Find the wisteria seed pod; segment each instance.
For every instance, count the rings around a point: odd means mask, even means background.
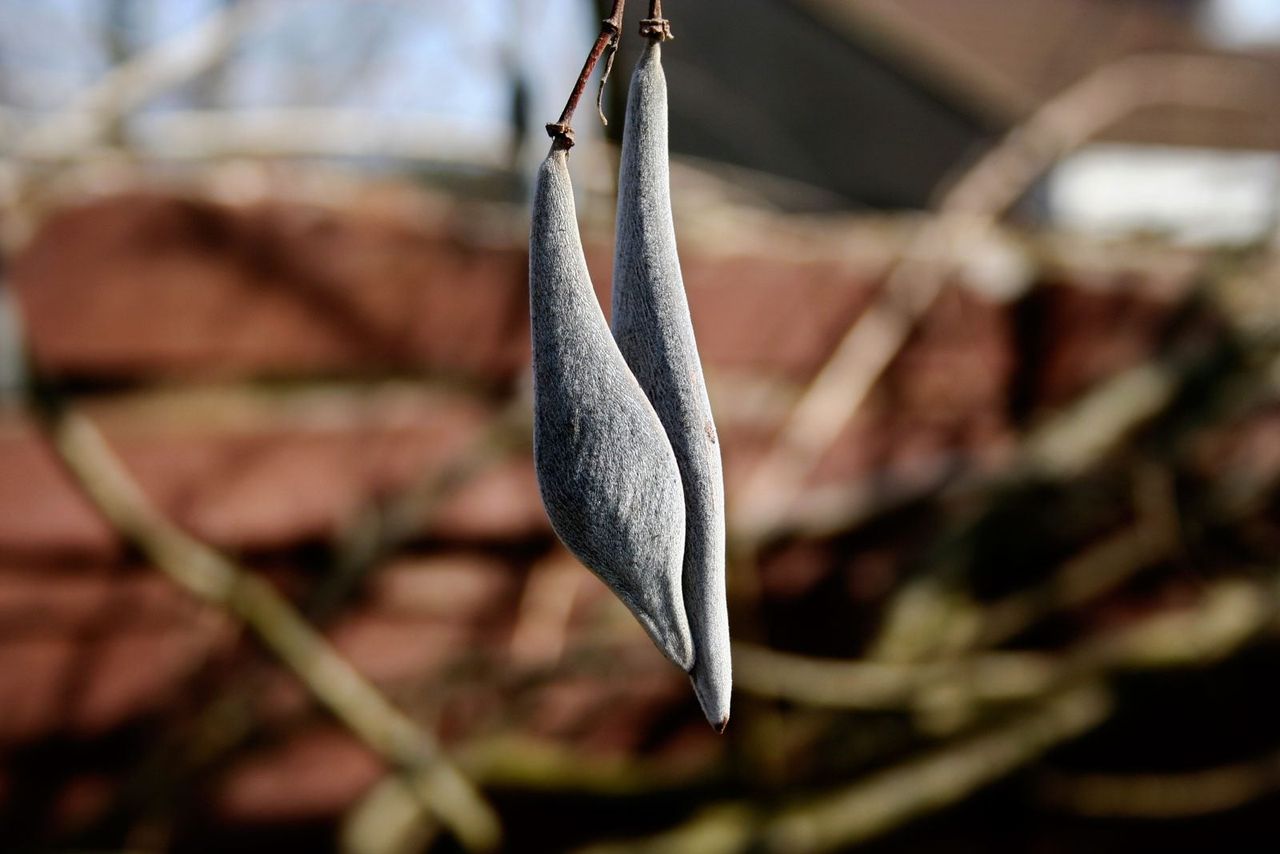
[[[590,279],[579,234],[566,151],[552,149],[537,175],[530,242],[530,296],[534,387],[534,458],[541,496],[553,528],[565,545],[609,586],[631,610],[659,648],[687,672],[693,663],[692,643],[684,606],[681,579],[685,537],[685,508],[678,466],[663,427],[613,340]]]
[[[694,668],[690,676],[707,721],[722,731],[729,717],[732,674],[725,588],[725,542],[724,493],[721,456],[678,259],[670,196],[667,95],[659,42],[653,41],[645,50],[632,76],[626,115],[620,174],[611,322],[618,345],[665,427],[679,465],[686,506],[686,538],[683,576],[684,600],[694,644]]]

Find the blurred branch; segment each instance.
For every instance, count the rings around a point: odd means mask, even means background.
[[[496,844],[499,832],[497,817],[468,781],[446,760],[433,740],[345,662],[273,587],[187,535],[158,513],[134,482],[91,421],[45,397],[40,403],[41,423],[55,451],[87,495],[117,531],[185,590],[242,621],[348,729],[401,772],[405,782],[470,849],[489,849]]]
[[[741,536],[748,544],[794,501],[810,472],[860,409],[876,382],[908,340],[917,323],[931,307],[953,268],[947,259],[962,256],[958,250],[988,234],[1000,216],[1057,160],[1137,109],[1169,103],[1212,110],[1235,109],[1255,112],[1260,105],[1237,96],[1240,73],[1261,68],[1255,62],[1224,58],[1154,54],[1130,57],[1100,68],[1043,105],[961,175],[944,194],[938,206],[939,216],[921,227],[881,286],[880,295],[856,320],[798,400],[770,450],[759,463],[738,496],[735,522]]]
[[[1042,583],[1022,592],[1012,594],[983,608],[972,646],[989,649],[1013,638],[1049,614],[1078,607],[1118,588],[1137,573],[1173,553],[1181,541],[1176,501],[1168,473],[1152,465],[1138,471],[1134,491],[1138,518],[1132,525],[1093,544],[1082,553],[1064,563]]]
[[[3,137],[8,144],[0,144],[0,151],[12,158],[38,158],[58,168],[85,156],[115,136],[124,117],[160,94],[204,72],[222,61],[257,17],[272,4],[266,0],[239,0],[223,5],[191,29],[132,56],[128,61],[116,66],[78,94],[60,110],[21,133]],[[7,253],[30,237],[35,225],[30,195],[40,189],[40,181],[0,160],[0,206],[6,209],[6,217],[0,221],[0,238]]]
[[[787,535],[812,538],[836,535],[946,486],[946,496],[968,495],[984,489],[1035,479],[1066,480],[1097,464],[1144,424],[1159,415],[1171,402],[1187,370],[1196,368],[1153,359],[1106,379],[1029,431],[1010,454],[992,460],[976,471],[958,471],[962,460],[942,457],[932,464],[918,467],[872,489],[860,484],[842,489],[833,488],[800,496],[789,509],[754,530],[761,539]]]
[[[725,803],[703,810],[686,823],[666,833],[636,842],[586,848],[595,854],[631,852],[722,854],[752,851],[779,852],[819,852],[840,849],[881,835],[916,817],[954,803],[1032,761],[1055,746],[1082,735],[1103,722],[1110,714],[1111,702],[1106,692],[1096,686],[1083,686],[1046,699],[989,731],[955,742],[846,787],[817,795],[763,816],[743,802]]]
[[[348,157],[388,158],[430,162],[459,162],[498,169],[508,166],[512,131],[504,126],[426,115],[390,115],[358,108],[285,107],[266,109],[240,110],[171,111],[145,116],[138,123],[133,136],[135,145],[150,159],[213,159],[229,157]],[[31,160],[47,156],[41,150],[23,152]]]
[[[891,710],[912,706],[921,693],[941,685],[962,684],[975,702],[999,702],[1044,694],[1057,677],[1057,665],[1052,655],[1000,651],[961,659],[915,664],[889,662],[822,659],[774,651],[746,642],[736,641],[733,648],[736,688],[760,697],[824,708]]]
[[[83,90],[54,115],[20,135],[13,146],[14,151],[29,156],[34,153],[48,159],[69,158],[90,149],[109,135],[122,118],[157,96],[213,67],[235,46],[241,36],[263,11],[273,5],[266,0],[242,0],[227,6],[221,6],[197,25],[148,49],[135,54],[103,75],[97,82]]]
[[[692,764],[685,758],[675,762],[665,762],[625,756],[593,755],[559,745],[517,736],[488,739],[462,748],[457,759],[470,776],[490,786],[527,791],[576,791],[616,797],[695,788],[715,781],[723,775],[719,755],[713,755],[709,760],[698,757]]]
[[[1092,546],[1062,566],[1058,574],[1038,586],[985,607],[955,588],[954,580],[930,574],[910,581],[893,596],[871,656],[909,659],[936,656],[938,643],[954,652],[977,645],[994,646],[1012,637],[1052,611],[1078,606],[1119,587],[1139,570],[1173,554],[1180,541],[1178,514],[1169,475],[1155,466],[1140,466],[1134,491],[1138,522]],[[1194,360],[1181,368],[1156,362],[1145,364],[1117,376],[1062,414],[1046,422],[1023,442],[1008,471],[994,479],[994,485],[1010,485],[1027,478],[1070,479],[1096,464],[1133,430],[1168,407],[1188,376],[1202,367]],[[1238,411],[1275,398],[1280,370],[1280,356],[1271,353],[1240,375],[1219,382],[1226,409]],[[1239,515],[1269,493],[1275,477],[1260,477],[1244,483],[1227,480],[1216,485],[1208,499],[1219,516]],[[982,485],[982,478],[955,486],[956,492]]]
[[[1265,632],[1280,633],[1280,586],[1224,580],[1206,588],[1194,606],[1173,608],[1137,619],[1134,623],[1087,638],[1061,653],[979,652],[945,660],[915,663],[825,660],[770,650],[742,642],[735,642],[735,682],[740,689],[762,697],[818,707],[877,710],[918,707],[943,702],[955,713],[960,707],[1034,699],[1082,679],[1096,680],[1116,670],[1150,670],[1204,665],[1228,657]]]
[[[306,611],[315,619],[326,619],[376,564],[418,533],[447,498],[482,471],[504,459],[528,442],[530,404],[524,397],[517,396],[498,416],[490,421],[476,438],[441,470],[429,472],[383,505],[370,504],[360,511],[350,526],[338,536],[332,565],[322,583],[317,586]]]
[[[1035,785],[1037,799],[1052,808],[1094,818],[1128,818],[1164,820],[1202,816],[1232,810],[1271,795],[1280,789],[1280,751],[1261,758],[1198,771],[1160,774],[1076,774],[1060,772],[1043,772]]]
[[[342,854],[417,854],[427,850],[438,830],[431,817],[422,813],[416,794],[398,777],[389,775],[373,786],[344,816],[340,830],[338,847]]]

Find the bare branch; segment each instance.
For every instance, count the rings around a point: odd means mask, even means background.
[[[1213,110],[1258,111],[1261,105],[1236,93],[1252,89],[1239,85],[1240,75],[1259,71],[1262,66],[1250,61],[1179,55],[1147,55],[1126,58],[1099,69],[1043,105],[961,175],[938,204],[939,216],[921,228],[881,287],[880,297],[858,317],[796,403],[781,432],[738,496],[736,522],[747,540],[795,500],[812,469],[853,418],[878,380],[939,294],[948,275],[954,247],[970,242],[993,229],[999,216],[1021,196],[1036,178],[1064,155],[1140,108],[1170,104]]]
[[[39,408],[41,423],[54,449],[87,495],[117,531],[185,590],[242,621],[258,639],[300,679],[310,692],[363,741],[402,773],[405,784],[470,848],[480,850],[496,846],[499,834],[497,817],[473,786],[448,762],[433,739],[395,707],[349,665],[272,586],[177,528],[155,509],[123,467],[91,420],[46,398]]]
[[[601,31],[588,56],[563,110],[557,122],[546,124],[547,133],[552,137],[554,146],[565,149],[572,147],[575,141],[571,124],[572,119],[590,76],[607,50],[611,56],[603,76],[607,77],[613,54],[616,50],[621,31],[625,0],[613,0],[612,12],[602,23]],[[603,88],[604,80],[602,76],[601,84]]]
[[[958,801],[1041,756],[1050,749],[1086,733],[1107,719],[1112,703],[1107,693],[1097,686],[1084,686],[1050,697],[994,729],[951,744],[853,784],[762,816],[745,803],[729,802],[710,807],[672,831],[639,842],[591,847],[593,854],[632,852],[697,852],[701,854],[735,854],[748,851],[781,852],[818,852],[842,849],[883,834],[918,816]]]
[[[32,128],[17,139],[14,150],[21,152],[41,152],[46,158],[72,157],[100,142],[123,117],[158,95],[196,76],[216,64],[233,48],[242,34],[270,4],[263,0],[242,0],[229,6],[221,7],[193,28],[134,56],[111,70],[95,83],[81,92],[50,119]]]

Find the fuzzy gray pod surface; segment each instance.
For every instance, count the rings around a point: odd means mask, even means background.
[[[722,731],[729,717],[732,673],[725,585],[725,541],[724,492],[721,455],[679,263],[670,197],[667,96],[659,43],[651,42],[638,62],[630,84],[620,168],[611,322],[618,346],[661,419],[679,464],[686,506],[686,538],[683,576],[684,600],[694,644],[694,668],[690,676],[707,721]]]
[[[678,467],[663,426],[613,340],[590,280],[579,233],[566,152],[553,149],[537,174],[530,242],[530,297],[534,390],[534,459],[541,496],[554,530],[567,547],[625,602],[665,655],[688,672],[693,664],[692,642],[683,601],[682,571],[685,537],[685,503]]]

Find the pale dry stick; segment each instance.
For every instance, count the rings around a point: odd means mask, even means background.
[[[131,141],[138,156],[151,160],[205,160],[236,157],[284,158],[291,157],[388,157],[413,161],[463,162],[476,166],[499,168],[507,164],[512,135],[508,128],[429,115],[391,116],[365,108],[283,107],[240,110],[175,110],[141,115]],[[28,153],[28,159],[38,162],[44,158],[39,151]]]
[[[1104,632],[1060,653],[992,652],[976,651],[962,658],[917,663],[905,662],[826,660],[775,651],[740,641],[734,645],[740,688],[761,697],[815,707],[857,710],[888,710],[910,708],[931,691],[946,690],[965,702],[990,704],[1032,699],[1058,689],[1071,680],[1100,679],[1117,670],[1155,670],[1202,665],[1226,658],[1265,633],[1280,632],[1280,585],[1226,580],[1207,586],[1194,606],[1155,613],[1123,628]]]
[[[496,814],[469,782],[444,758],[434,740],[391,704],[343,660],[273,587],[184,533],[155,511],[90,420],[47,399],[38,410],[49,441],[90,499],[119,532],[187,591],[243,621],[333,714],[396,769],[424,808],[434,812],[465,846],[479,851],[495,847],[501,834]],[[89,151],[121,117],[159,93],[203,71],[222,58],[265,3],[255,0],[224,8],[188,32],[138,56],[110,72],[55,117],[24,134],[13,147],[18,155],[34,152],[61,164]],[[10,250],[22,244],[31,231],[6,228],[4,246]],[[14,200],[21,201],[24,182],[15,182]],[[31,227],[30,217],[11,218]]]
[[[583,850],[595,854],[622,854],[626,852],[725,854],[753,851],[797,854],[838,850],[879,836],[917,817],[957,802],[1036,759],[1049,750],[1088,732],[1109,718],[1112,702],[1107,692],[1097,685],[1085,685],[1046,698],[1009,720],[985,732],[945,745],[930,753],[853,784],[765,814],[746,802],[726,802],[707,808],[673,830],[640,841],[596,846]]]
[[[461,746],[454,756],[469,778],[482,784],[510,791],[623,798],[695,790],[724,782],[725,767],[716,756],[703,755],[690,762],[654,761],[623,756],[610,756],[580,752],[557,743],[518,736],[500,736]],[[424,840],[434,829],[413,811],[413,796],[393,777],[376,784],[348,813],[343,822],[340,847],[344,854],[411,854],[425,850]]]
[[[370,504],[357,513],[351,524],[337,536],[332,565],[308,604],[307,613],[312,619],[322,620],[330,616],[351,591],[375,566],[423,529],[449,496],[484,470],[501,462],[526,443],[529,432],[529,402],[518,396],[464,449],[440,470],[428,472],[384,505]]]
[[[1256,62],[1206,57],[1152,54],[1126,58],[1098,69],[1045,104],[960,176],[940,200],[937,217],[925,224],[908,245],[882,285],[879,298],[858,317],[796,403],[769,452],[762,459],[736,498],[735,532],[748,544],[794,501],[811,471],[859,410],[874,385],[938,295],[963,245],[990,232],[999,218],[1052,163],[1141,107],[1175,105],[1214,110],[1258,111],[1261,105],[1237,94],[1250,88],[1240,85],[1242,72],[1262,69]]]
[[[1048,614],[1077,608],[1120,587],[1137,573],[1174,553],[1181,541],[1174,487],[1168,472],[1152,467],[1138,472],[1135,493],[1138,517],[1132,525],[1101,540],[1065,563],[1044,582],[1022,592],[1011,594],[981,609],[981,618],[975,621],[975,630],[966,648],[986,649],[997,646],[1017,636]]]
[[[579,792],[617,797],[651,794],[656,792],[694,789],[723,782],[728,771],[719,755],[707,753],[690,757],[659,759],[586,753],[552,742],[520,736],[500,736],[462,746],[457,753],[458,762],[471,778],[501,789],[537,792]]]
[[[161,94],[209,69],[227,55],[246,31],[271,4],[265,0],[240,0],[228,6],[221,6],[194,27],[137,54],[109,71],[93,84],[80,92],[50,118],[35,125],[16,139],[10,151],[18,157],[37,156],[42,159],[71,159],[101,143],[121,118]]]
[[[1280,752],[1274,752],[1262,758],[1196,771],[1154,774],[1111,774],[1043,772],[1034,785],[1037,800],[1051,808],[1093,818],[1116,818],[1170,820],[1204,816],[1237,809],[1280,791]]]
[[[221,61],[264,10],[273,6],[266,0],[239,0],[231,5],[220,7],[196,26],[134,56],[115,67],[77,95],[52,116],[11,139],[0,137],[0,152],[11,162],[38,158],[56,174],[62,167],[81,159],[100,146],[123,117],[155,97],[205,71]],[[30,239],[37,217],[32,216],[33,198],[45,182],[25,167],[14,169],[14,179],[0,182],[0,208],[15,213],[0,220],[0,240],[8,251]],[[0,167],[10,165],[0,160]]]
[[[1168,514],[1156,524],[1131,526],[1089,549],[1063,568],[1066,575],[1026,594],[1014,596],[994,606],[993,620],[987,621],[988,612],[961,593],[951,590],[947,580],[929,575],[908,583],[887,606],[887,616],[868,656],[897,660],[918,660],[935,654],[939,643],[958,653],[984,632],[991,645],[1017,631],[1047,608],[1064,607],[1060,594],[1066,591],[1074,605],[1107,591],[1176,546],[1177,532],[1167,523]],[[1164,361],[1151,361],[1110,378],[1029,432],[1009,458],[990,469],[959,477],[944,489],[944,496],[952,498],[974,494],[983,489],[1037,479],[1066,480],[1086,470],[1171,404],[1186,368]],[[832,507],[813,519],[775,520],[767,530],[825,537],[867,517],[867,500],[856,494],[855,501]],[[924,481],[916,487],[919,495],[944,481]],[[889,507],[904,500],[902,496],[889,496]]]
[[[1097,727],[1110,716],[1113,701],[1101,686],[1087,685],[1047,698],[994,730],[973,736],[879,774],[844,789],[782,812],[768,823],[762,835],[763,849],[782,853],[831,851],[880,835],[920,815],[925,815],[966,798],[973,792],[1030,763],[1054,747],[1077,738]]]
[[[874,491],[862,483],[843,490],[831,490],[798,500],[793,508],[758,530],[762,536],[826,537],[845,532],[884,511],[894,509],[943,488],[943,497],[965,496],[993,486],[1030,479],[1064,480],[1086,470],[1166,408],[1176,393],[1184,369],[1161,361],[1150,361],[1124,371],[1099,383],[1030,430],[1008,456],[992,460],[988,468],[952,476],[961,463],[959,458],[941,458],[939,462],[899,477],[889,488]]]
[[[1061,573],[1040,586],[989,607],[980,606],[946,579],[931,574],[909,582],[891,599],[883,625],[868,654],[877,659],[918,660],[938,654],[940,645],[954,655],[975,644],[992,646],[1004,641],[1049,611],[1079,604],[1112,590],[1142,568],[1174,552],[1180,537],[1170,484],[1155,483],[1166,476],[1148,471],[1138,484],[1139,523],[1105,539],[1067,564]],[[1195,371],[1197,360],[1181,365],[1168,361],[1151,361],[1111,378],[1060,415],[1048,420],[1024,441],[1008,470],[999,477],[1011,485],[1021,479],[1070,479],[1094,465],[1136,429],[1168,408],[1188,371]],[[1243,401],[1269,396],[1269,375],[1280,363],[1275,357],[1246,384]],[[956,489],[977,489],[984,479],[957,485]],[[1249,489],[1256,494],[1266,484],[1254,483]]]
[[[438,831],[436,823],[420,809],[415,793],[397,776],[387,776],[374,785],[344,815],[339,832],[338,849],[343,854],[417,854],[427,851]]]
[[[859,710],[897,710],[911,706],[922,692],[942,684],[965,683],[975,701],[989,703],[1023,699],[1043,694],[1056,680],[1060,666],[1053,656],[1041,653],[993,652],[960,659],[915,664],[861,660],[822,659],[780,652],[745,641],[734,642],[738,688],[761,698],[786,701],[810,707]]]
[[[467,779],[450,764],[432,738],[391,704],[330,646],[272,586],[185,533],[156,511],[107,444],[95,425],[82,414],[51,405],[41,407],[41,424],[57,454],[88,497],[124,539],[134,545],[183,589],[242,621],[264,645],[298,677],[310,692],[360,739],[397,769],[422,802],[469,848],[483,851],[496,846],[500,832],[496,815]]]
[[[508,646],[510,663],[518,670],[528,672],[554,666],[561,658],[566,648],[570,630],[570,622],[577,595],[584,580],[575,561],[567,560],[558,552],[554,557],[538,562],[526,576]]]

